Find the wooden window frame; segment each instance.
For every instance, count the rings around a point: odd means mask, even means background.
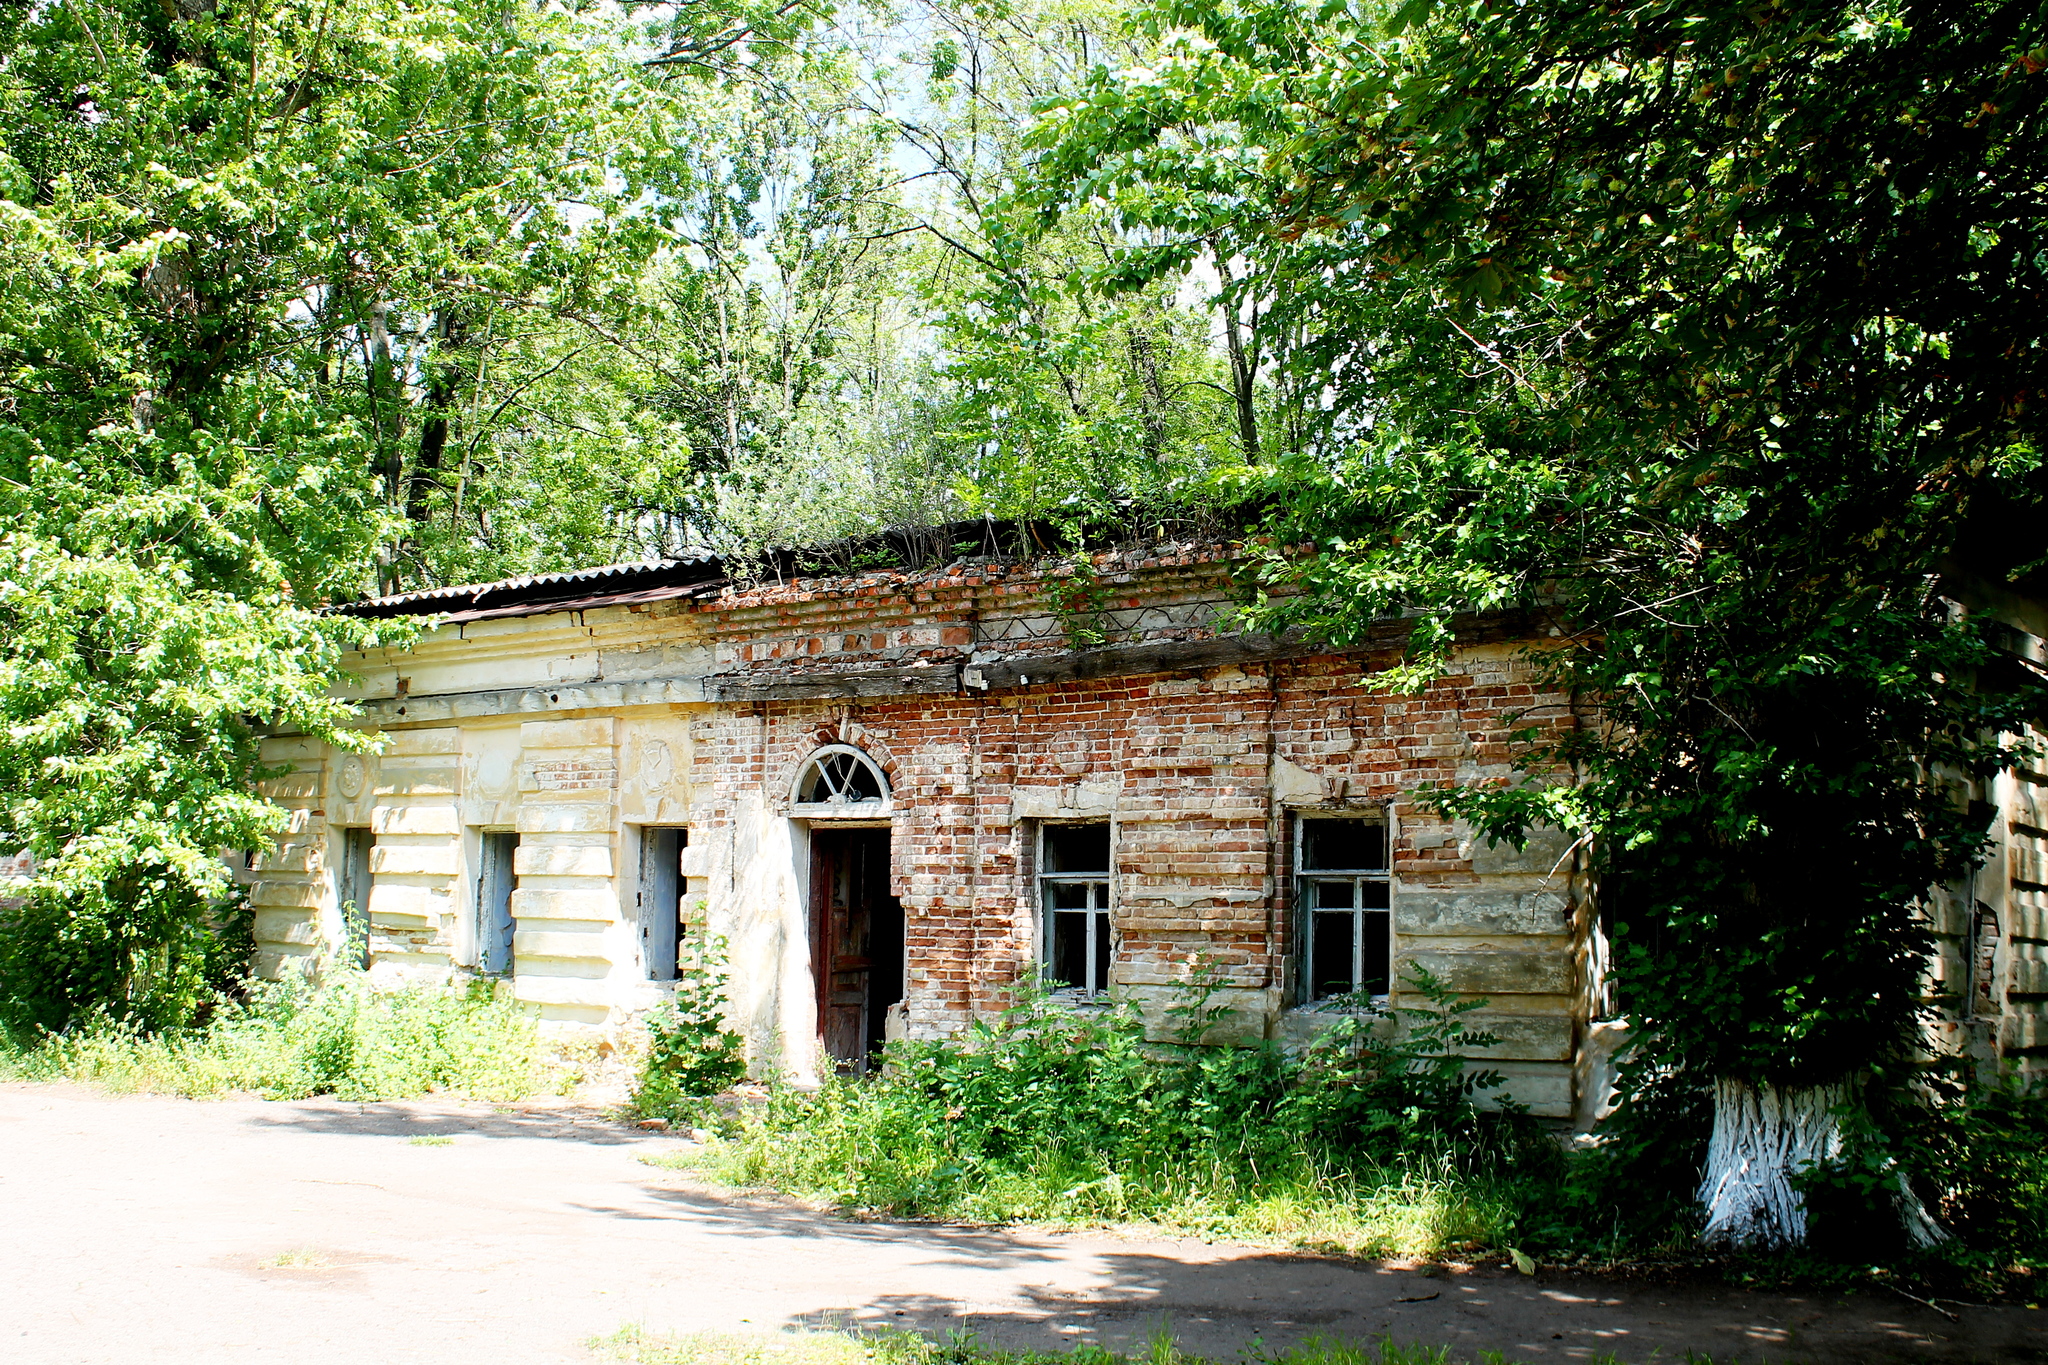
[[[1108,992],[1118,937],[1115,915],[1116,827],[1112,820],[1044,820],[1037,825],[1035,877],[1039,918],[1039,963],[1043,978],[1050,984],[1055,962],[1057,917],[1082,915],[1085,926],[1084,973],[1089,980],[1079,984],[1066,983],[1053,988],[1057,996],[1091,1002]],[[1109,851],[1107,870],[1079,872],[1048,872],[1047,843],[1054,830],[1097,826],[1105,829]],[[1055,908],[1054,901],[1059,888],[1086,886],[1088,904],[1084,907]]]
[[[1368,997],[1376,1006],[1390,999],[1394,986],[1395,946],[1392,874],[1394,831],[1391,819],[1383,812],[1297,814],[1293,834],[1293,905],[1300,942],[1300,980],[1303,1006],[1311,1006],[1357,994],[1363,989],[1367,940],[1374,917],[1381,919],[1386,942],[1387,988]],[[1351,991],[1319,994],[1315,977],[1317,920],[1321,916],[1345,913],[1341,908],[1317,908],[1314,888],[1323,884],[1347,884],[1351,885]],[[1309,826],[1318,823],[1347,823],[1377,827],[1383,831],[1383,866],[1376,868],[1309,868],[1305,866]],[[1367,887],[1385,887],[1385,907],[1367,905]]]

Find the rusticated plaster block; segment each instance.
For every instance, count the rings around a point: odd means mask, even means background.
[[[321,775],[318,768],[297,771],[263,781],[259,785],[261,791],[271,799],[276,801],[309,800],[317,797],[321,790]]]
[[[290,843],[257,855],[254,868],[257,872],[313,873],[323,867],[320,845],[305,843]]]
[[[1562,945],[1557,953],[1526,953],[1498,951],[1459,953],[1426,951],[1400,954],[1396,974],[1405,977],[1410,964],[1423,966],[1442,980],[1449,989],[1462,993],[1486,995],[1543,994],[1569,994],[1573,984],[1573,971],[1568,948]]]
[[[1568,1118],[1572,1112],[1573,1086],[1569,1068],[1561,1062],[1507,1062],[1467,1061],[1467,1073],[1491,1071],[1501,1075],[1504,1084],[1476,1092],[1475,1101],[1480,1108],[1496,1108],[1504,1098],[1523,1104],[1537,1117]]]
[[[1527,874],[1544,875],[1561,874],[1570,869],[1559,865],[1574,842],[1574,836],[1553,826],[1540,826],[1530,830],[1523,848],[1518,851],[1511,843],[1504,841],[1493,844],[1461,825],[1457,833],[1475,873],[1482,875]]]
[[[371,828],[380,835],[436,835],[451,836],[459,834],[461,829],[459,813],[453,805],[445,803],[424,803],[418,804],[380,806],[372,813]]]
[[[1265,1039],[1271,1019],[1279,1013],[1279,991],[1268,988],[1229,987],[1218,991],[1208,1002],[1210,1007],[1227,1006],[1231,1012],[1215,1021],[1203,1035],[1202,1042],[1218,1045],[1247,1045]],[[1171,1007],[1188,999],[1184,990],[1172,985],[1126,985],[1118,988],[1118,994],[1135,1002],[1145,1024],[1147,1039],[1157,1042],[1177,1041],[1185,1020],[1167,1013]]]
[[[250,896],[251,906],[282,906],[314,908],[322,904],[323,888],[316,883],[274,880],[266,878],[254,884]]]
[[[293,763],[316,767],[327,752],[327,746],[323,741],[305,736],[267,737],[260,742],[259,752],[262,761],[267,764]]]
[[[389,875],[423,875],[454,876],[459,869],[460,848],[452,841],[446,844],[430,845],[398,845],[379,843],[371,849],[371,869],[374,874]]]
[[[253,916],[252,936],[260,944],[313,946],[320,942],[319,927],[314,918],[302,909],[258,909]]]
[[[372,790],[377,797],[449,796],[457,793],[459,786],[459,771],[457,767],[436,758],[386,760],[380,764]]]
[[[608,793],[598,793],[608,799],[580,801],[554,799],[521,803],[517,828],[521,834],[534,834],[609,831],[613,823],[613,806]]]
[[[385,883],[373,884],[370,905],[373,915],[380,913],[409,916],[430,920],[448,912],[452,899],[445,890],[438,887]]]
[[[442,755],[459,753],[461,730],[453,727],[385,731],[383,737],[385,743],[381,752],[387,759],[396,755]]]
[[[1418,935],[1557,934],[1566,932],[1570,924],[1566,900],[1553,892],[1474,891],[1470,892],[1403,890],[1394,900],[1396,926],[1400,933]]]
[[[609,877],[613,875],[613,861],[611,848],[601,845],[563,845],[522,843],[515,852],[514,867],[516,874],[523,876],[574,876]]]
[[[533,958],[608,960],[606,935],[600,932],[531,932],[522,930],[514,935],[514,956],[522,961]]]
[[[600,922],[610,922],[618,918],[618,905],[615,893],[608,888],[583,890],[569,889],[540,890],[520,888],[511,893],[513,913],[517,918],[554,919]]]
[[[1572,1054],[1574,1024],[1570,1017],[1561,1015],[1507,1015],[1476,1010],[1464,1017],[1467,1029],[1493,1034],[1497,1040],[1492,1046],[1471,1050],[1467,1055],[1480,1060],[1568,1060]]]

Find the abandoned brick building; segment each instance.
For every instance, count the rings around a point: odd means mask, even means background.
[[[678,940],[713,934],[727,943],[733,1014],[756,1068],[803,1077],[866,1057],[886,1037],[940,1035],[1003,1005],[1032,964],[1079,1007],[1114,990],[1157,1015],[1167,996],[1203,961],[1223,972],[1236,1036],[1301,1040],[1328,1022],[1334,996],[1400,996],[1411,964],[1486,1000],[1487,1062],[1538,1115],[1584,1118],[1605,1094],[1599,934],[1575,852],[1561,837],[1493,848],[1421,807],[1415,793],[1431,783],[1509,774],[1506,733],[1513,716],[1573,724],[1570,698],[1539,694],[1514,629],[1473,637],[1451,674],[1417,697],[1370,691],[1361,675],[1397,656],[1398,625],[1378,647],[1341,654],[1229,632],[1229,561],[1218,546],[1168,545],[1099,555],[1080,641],[1064,561],[976,557],[921,570],[850,571],[736,585],[715,559],[616,566],[376,599],[345,611],[438,619],[413,647],[350,659],[364,718],[384,736],[376,753],[339,752],[306,737],[272,737],[265,755],[294,770],[270,786],[294,823],[253,880],[259,972],[276,976],[356,937],[376,980],[435,980],[484,972],[560,1028],[614,1029],[658,1001],[677,972]],[[2041,948],[2002,929],[1979,969],[1968,928],[1953,937],[1954,972],[2039,973]],[[2039,934],[2039,894],[2022,890],[2014,909]]]

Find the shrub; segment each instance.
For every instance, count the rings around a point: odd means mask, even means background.
[[[1074,1010],[1027,984],[1016,1005],[993,1020],[977,1020],[957,1039],[893,1044],[879,1076],[832,1079],[813,1095],[783,1088],[710,1158],[715,1171],[735,1183],[773,1185],[856,1209],[907,1216],[1064,1222],[1135,1219],[1382,1254],[1431,1252],[1466,1243],[1495,1244],[1509,1236],[1518,1202],[1508,1184],[1509,1151],[1539,1147],[1554,1164],[1555,1151],[1529,1138],[1524,1116],[1478,1111],[1474,1095],[1497,1080],[1469,1072],[1458,1053],[1491,1041],[1464,1026],[1469,1010],[1426,973],[1413,978],[1428,1007],[1403,1013],[1398,1031],[1343,1023],[1300,1059],[1271,1046],[1205,1047],[1190,1042],[1219,1021],[1199,974],[1174,1012],[1181,1043],[1154,1045],[1129,1004]]]
[[[724,940],[712,937],[687,949],[672,998],[651,1012],[647,1022],[648,1046],[633,1097],[634,1108],[642,1114],[684,1122],[697,1116],[706,1101],[746,1076],[744,1041],[726,1025],[727,981]]]

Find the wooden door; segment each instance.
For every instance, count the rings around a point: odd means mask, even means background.
[[[820,1035],[824,1053],[848,1070],[864,1069],[868,1056],[882,1044],[885,1009],[901,998],[903,949],[901,906],[889,893],[889,835],[887,830],[813,830],[812,835],[812,940]]]

